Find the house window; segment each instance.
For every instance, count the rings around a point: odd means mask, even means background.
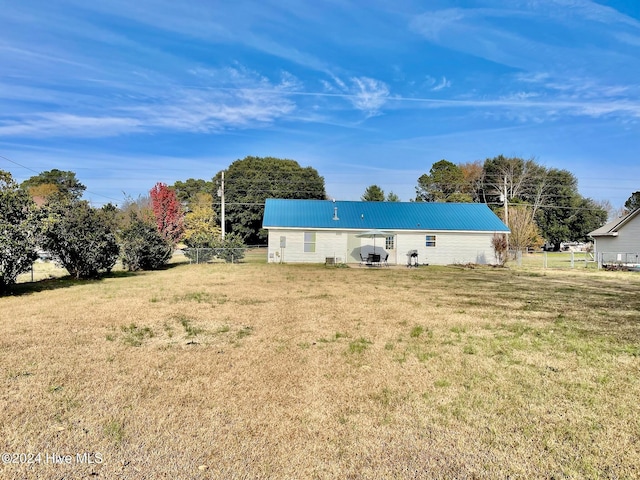
[[[304,252],[309,253],[315,253],[316,249],[316,233],[314,232],[304,232]]]
[[[395,248],[395,236],[387,236],[385,240],[385,249],[388,250],[394,250]]]
[[[436,236],[434,235],[426,235],[426,244],[425,242],[426,247],[435,247],[436,245]]]

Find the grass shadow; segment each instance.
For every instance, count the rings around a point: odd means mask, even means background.
[[[116,270],[104,274],[98,278],[82,279],[76,279],[67,274],[63,276],[52,278],[46,278],[38,281],[18,283],[11,286],[9,290],[3,294],[0,292],[0,298],[12,296],[22,296],[40,292],[68,288],[78,285],[86,285],[91,283],[100,282],[106,279],[115,278],[113,279],[145,275],[154,271],[142,271],[132,272],[125,270]],[[186,262],[172,262],[156,270],[171,270],[178,267],[191,265]]]
[[[55,278],[50,278],[32,282],[19,283],[12,286],[9,291],[0,297],[21,296],[47,291],[69,288],[79,285],[86,285],[101,282],[105,279],[114,278],[125,278],[135,276],[140,274],[136,272],[118,271],[107,273],[98,278],[84,279],[74,279],[71,275],[67,275]]]
[[[78,280],[73,278],[69,275],[61,277],[41,280],[33,282],[21,283],[12,286],[10,290],[3,296],[22,296],[40,292],[68,288],[78,285],[83,285],[89,283],[93,283],[101,281],[101,279]]]

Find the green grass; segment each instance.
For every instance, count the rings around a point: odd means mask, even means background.
[[[192,320],[184,315],[178,315],[177,320],[183,327],[185,332],[186,338],[192,338],[206,331],[204,329],[193,326]]]
[[[413,327],[410,333],[410,337],[415,338],[417,338],[421,336],[424,331],[424,327],[422,326],[417,326]]]
[[[236,335],[238,339],[241,339],[246,337],[252,334],[253,332],[253,327],[251,326],[245,326],[238,330],[236,334]]]
[[[372,342],[368,340],[363,337],[361,337],[354,341],[349,343],[348,352],[352,354],[361,354],[367,350],[372,343]]]
[[[211,301],[211,295],[207,292],[198,291],[200,292],[191,292],[181,295],[174,297],[174,302],[181,302],[179,301],[188,302],[207,303]]]
[[[121,326],[121,331],[123,334],[123,342],[127,345],[137,347],[141,346],[143,341],[146,339],[154,337],[154,333],[152,329],[148,326],[142,327],[138,327],[134,322],[129,325],[125,325]]]
[[[112,419],[104,425],[104,432],[105,436],[115,443],[118,444],[122,443],[124,436],[124,425],[122,421]]]
[[[555,269],[584,269],[593,270],[597,269],[597,265],[586,252],[573,252],[574,262],[572,268],[571,263],[571,252],[534,252],[536,253],[524,254],[522,257],[520,266],[529,269],[544,269],[546,264],[546,268]],[[509,267],[518,268],[518,261],[511,259],[508,262]],[[585,264],[585,258],[587,261]]]

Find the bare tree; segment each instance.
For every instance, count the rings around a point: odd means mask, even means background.
[[[511,232],[509,236],[509,245],[512,250],[521,251],[525,251],[530,247],[534,248],[539,247],[543,244],[543,240],[540,235],[536,224],[533,217],[533,208],[525,205],[516,205],[510,206],[509,217],[509,228]]]

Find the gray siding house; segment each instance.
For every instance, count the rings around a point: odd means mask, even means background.
[[[640,209],[636,209],[630,213],[607,224],[600,228],[593,231],[588,235],[594,239],[594,247],[595,257],[599,265],[608,264],[640,265]]]

